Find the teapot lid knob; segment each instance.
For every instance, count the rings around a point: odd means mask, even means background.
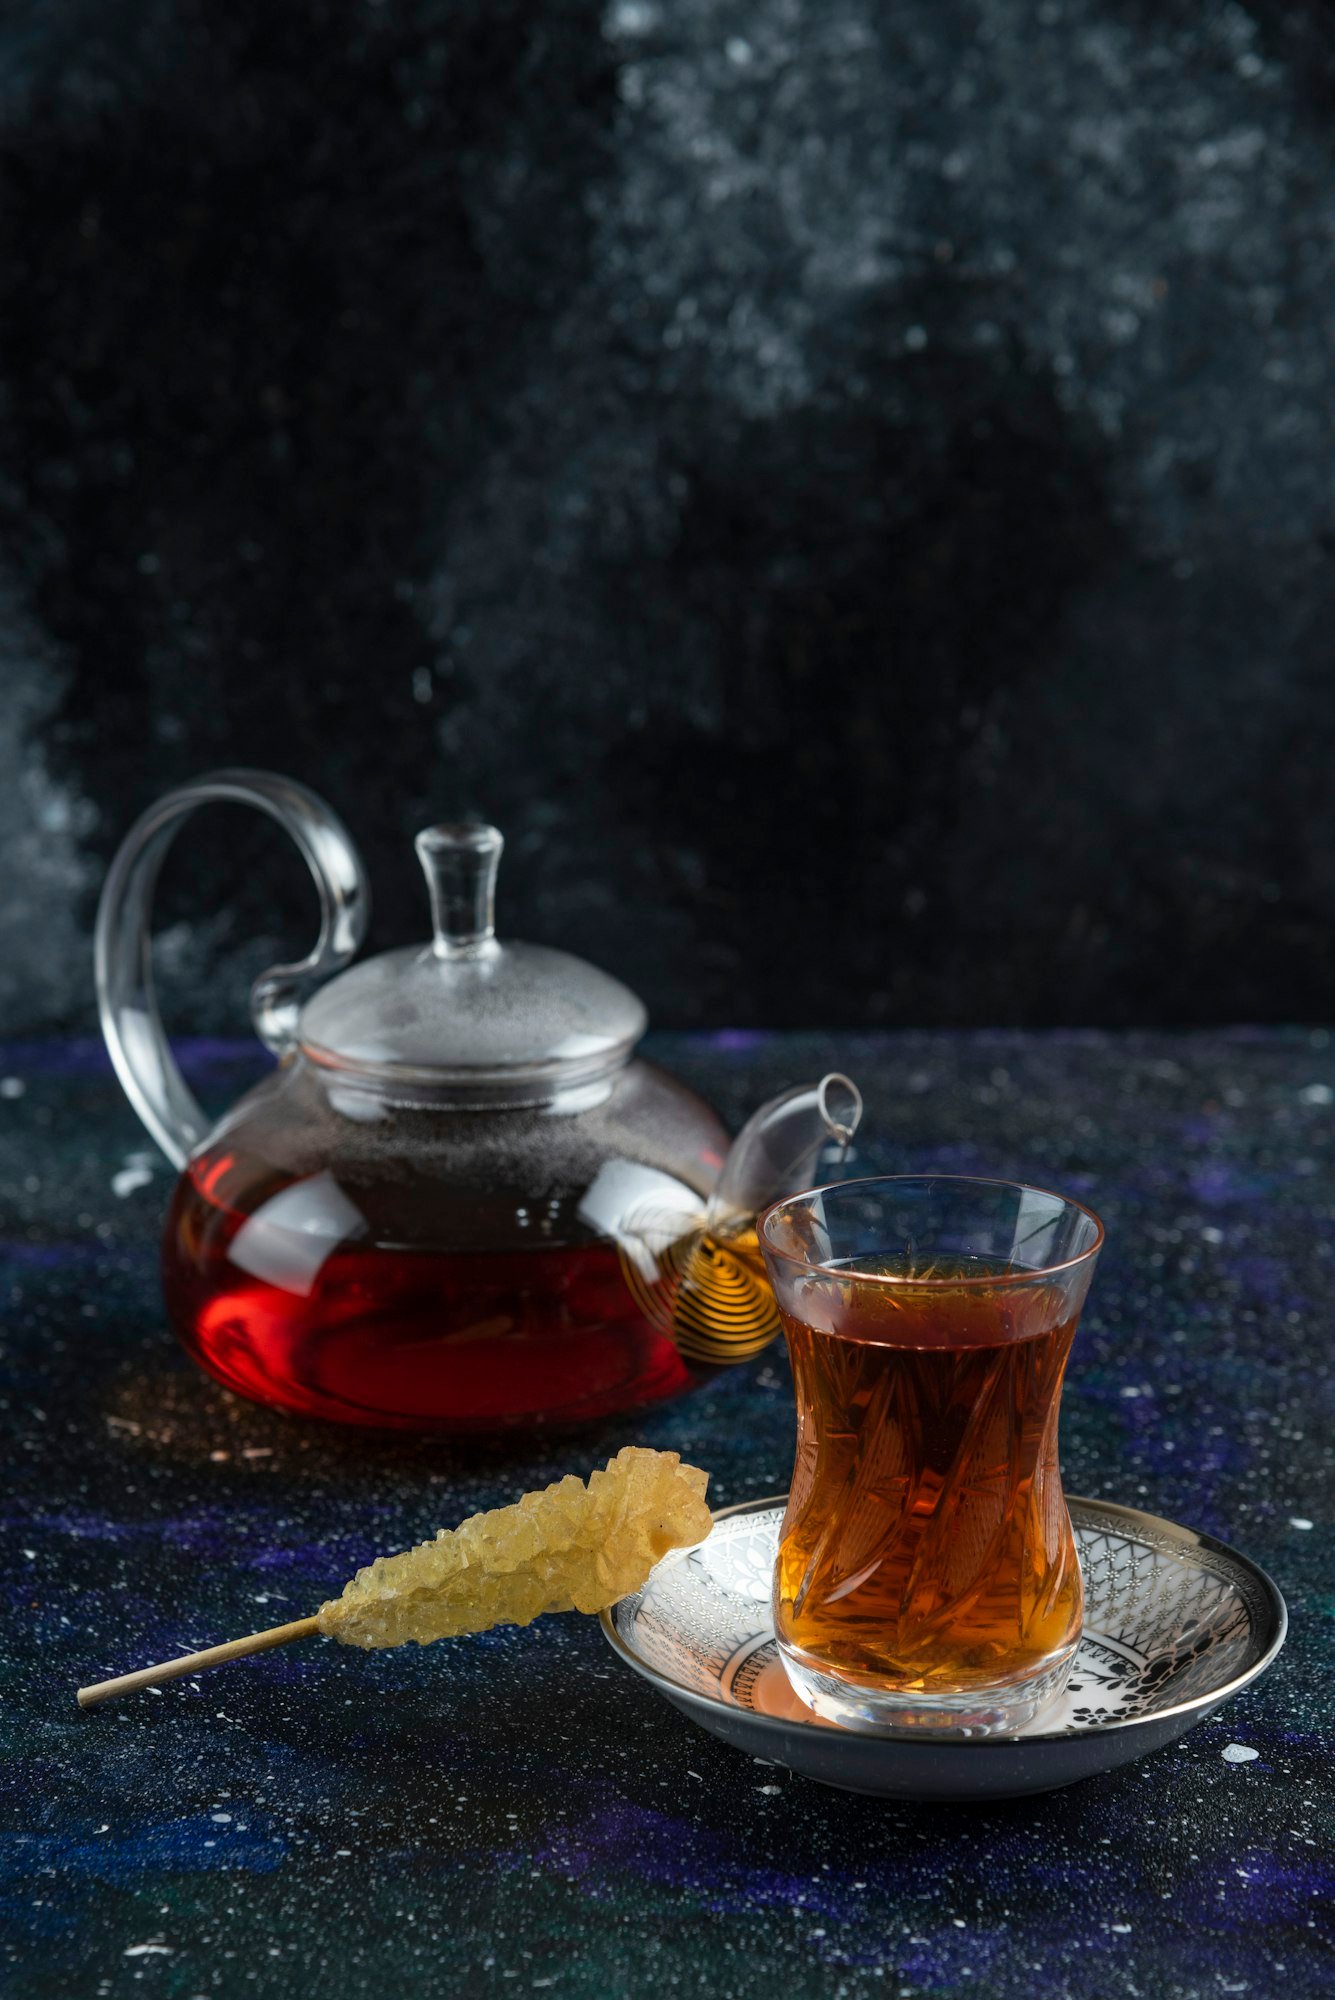
[[[603,1082],[624,1066],[647,1023],[638,998],[604,972],[566,952],[494,936],[494,894],[504,837],[491,825],[475,821],[435,824],[416,834],[415,847],[429,887],[434,935],[431,944],[406,946],[360,962],[314,994],[301,1012],[300,1041],[307,1058],[348,1075],[355,1071],[394,1087],[400,1102],[456,1103],[473,1106],[549,1103],[568,1090]]]
[[[494,931],[495,884],[505,839],[498,829],[485,823],[441,823],[417,833],[414,844],[427,880],[432,910],[434,954],[439,958],[486,957],[498,952]]]

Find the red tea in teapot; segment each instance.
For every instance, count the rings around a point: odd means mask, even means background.
[[[173,1200],[162,1251],[167,1311],[185,1347],[221,1383],[252,1399],[344,1423],[465,1432],[580,1423],[677,1394],[709,1371],[684,1359],[667,1326],[650,1324],[627,1283],[621,1251],[607,1239],[557,1241],[550,1232],[524,1247],[476,1251],[398,1247],[364,1240],[337,1240],[341,1191],[302,1182],[267,1191],[257,1207],[236,1209],[210,1190],[247,1177],[233,1154],[206,1155],[182,1177]],[[285,1192],[294,1210],[287,1223],[281,1214]]]

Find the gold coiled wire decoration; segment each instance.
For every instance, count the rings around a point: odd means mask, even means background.
[[[721,1240],[698,1228],[682,1231],[682,1214],[642,1208],[624,1221],[618,1249],[623,1276],[641,1313],[651,1326],[671,1340],[687,1361],[717,1366],[744,1362],[762,1351],[781,1329],[778,1308],[761,1266],[753,1230],[735,1239]]]

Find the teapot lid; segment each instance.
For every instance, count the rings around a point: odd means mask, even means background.
[[[463,1103],[541,1102],[572,1086],[593,1081],[620,1068],[645,1030],[647,1016],[641,1001],[618,981],[572,954],[518,942],[502,943],[494,935],[494,891],[504,836],[493,826],[469,823],[436,825],[417,834],[415,845],[430,891],[434,937],[429,945],[391,951],[351,967],[317,992],[302,1009],[298,1040],[314,1063]]]

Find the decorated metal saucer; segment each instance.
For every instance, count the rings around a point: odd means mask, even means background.
[[[1284,1600],[1270,1578],[1241,1554],[1214,1539],[1125,1506],[1069,1497],[1086,1588],[1084,1633],[1064,1692],[1019,1731],[994,1735],[848,1730],[818,1718],[792,1691],[776,1654],[770,1603],[772,1571],[785,1501],[772,1496],[719,1512],[707,1541],[664,1558],[640,1590],[600,1616],[614,1651],[695,1723],[742,1749],[823,1783],[866,1794],[924,1800],[997,1799],[1056,1788],[1126,1763],[1180,1736],[1268,1668],[1283,1645],[1287,1622]]]

